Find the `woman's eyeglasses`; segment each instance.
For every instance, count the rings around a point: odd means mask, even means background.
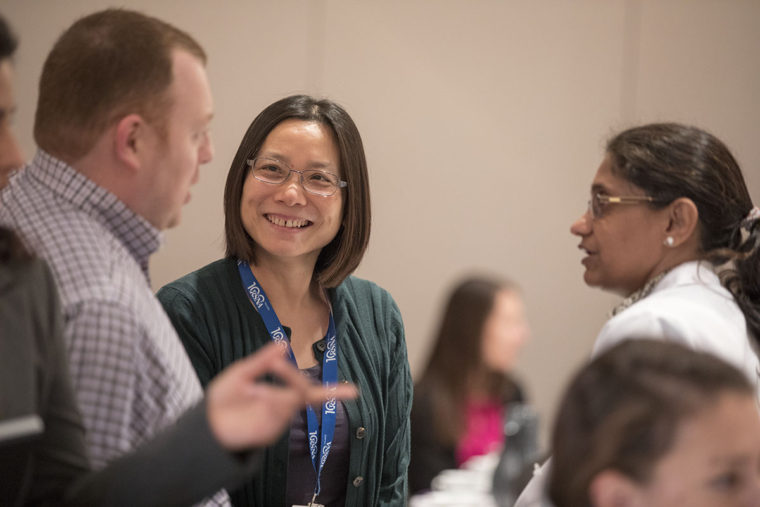
[[[304,190],[310,193],[322,196],[331,196],[340,188],[347,187],[347,182],[340,180],[336,174],[327,171],[312,169],[300,171],[292,168],[283,162],[275,159],[260,157],[249,159],[247,162],[255,179],[270,184],[281,184],[287,181],[292,173],[297,173],[300,178],[300,183]]]
[[[652,203],[660,202],[651,196],[609,196],[596,192],[588,202],[588,212],[593,219],[600,218],[604,213],[608,205],[613,204],[629,204]]]

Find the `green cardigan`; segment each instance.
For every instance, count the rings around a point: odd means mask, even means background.
[[[401,315],[394,301],[386,291],[371,282],[351,276],[336,288],[329,290],[340,348],[339,379],[352,382],[360,388],[360,399],[344,403],[349,422],[350,456],[346,495],[346,506],[404,505],[406,501],[410,438],[409,417],[412,398],[412,387]],[[157,294],[179,335],[204,387],[227,365],[250,354],[271,341],[262,319],[247,298],[234,259],[221,259],[164,286]],[[287,480],[288,441],[287,432],[279,442],[266,450],[262,471],[240,490],[230,493],[235,506],[284,506]],[[324,345],[318,341],[313,348],[316,356],[321,362]]]

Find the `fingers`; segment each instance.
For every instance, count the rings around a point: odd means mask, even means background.
[[[302,404],[320,404],[327,399],[333,396],[339,400],[346,400],[355,398],[359,395],[356,387],[349,384],[343,384],[327,387],[314,383],[299,372],[285,355],[284,349],[279,344],[271,343],[262,348],[258,351],[232,365],[227,369],[230,374],[239,375],[244,382],[254,383],[265,374],[272,374],[279,378],[284,384],[281,388],[288,388],[294,390],[302,400]]]
[[[256,353],[250,355],[245,358],[238,361],[226,369],[226,370],[245,377],[250,380],[254,381],[270,371],[271,365],[279,360],[284,361],[284,349],[279,345],[275,343],[271,343],[259,349]]]
[[[282,347],[275,344],[269,344],[253,354],[231,365],[210,383],[207,393],[207,406],[209,422],[213,432],[221,444],[231,450],[271,444],[287,426],[294,412],[308,404],[317,407],[331,397],[341,400],[355,398],[359,392],[353,385],[347,384],[324,386],[313,382],[300,373],[285,355]],[[275,384],[258,381],[268,373],[281,381]]]
[[[332,394],[337,400],[347,400],[356,398],[359,396],[359,392],[358,388],[354,384],[348,383],[344,383],[333,387],[335,388]]]
[[[312,405],[318,405],[330,398],[333,397],[337,400],[347,400],[356,398],[358,395],[358,389],[352,384],[337,384],[339,385],[328,386],[312,385],[307,392],[304,393],[305,403]]]

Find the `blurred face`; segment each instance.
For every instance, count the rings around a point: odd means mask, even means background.
[[[642,287],[648,280],[660,272],[665,253],[663,242],[668,224],[668,207],[657,211],[644,203],[626,204],[611,204],[604,206],[601,216],[593,218],[588,210],[571,227],[571,233],[581,238],[579,248],[587,254],[581,261],[585,268],[584,280],[589,286],[598,287],[627,295]],[[608,196],[644,196],[646,192],[612,173],[610,157],[606,156],[598,169],[591,186],[591,196],[597,193]]]
[[[12,122],[15,111],[15,103],[12,85],[13,73],[11,62],[8,58],[0,61],[0,190],[6,185],[10,173],[23,165],[23,156],[12,128]]]
[[[648,484],[639,487],[635,495],[637,503],[632,504],[652,507],[669,506],[712,507],[739,507],[760,506],[760,418],[755,400],[749,396],[731,393],[722,394],[716,404],[704,410],[697,416],[682,423],[677,433],[673,448],[659,461],[655,468],[652,479]]]
[[[279,185],[256,180],[249,170],[242,192],[241,207],[241,218],[246,231],[256,243],[255,251],[258,259],[268,256],[279,258],[301,258],[310,263],[315,263],[321,249],[332,241],[339,230],[342,223],[343,189],[330,196],[317,195],[304,191],[298,173],[291,173],[288,179]],[[317,122],[290,119],[282,122],[269,133],[257,156],[277,160],[296,170],[316,169],[333,173],[343,177],[338,148],[330,128]]]
[[[205,69],[201,61],[185,51],[176,50],[173,57],[173,81],[169,90],[172,102],[166,122],[166,139],[155,133],[153,155],[148,162],[148,174],[144,187],[141,214],[160,230],[178,225],[182,208],[190,199],[190,187],[199,180],[199,166],[208,162],[213,158],[213,148],[209,134],[209,126],[213,113],[213,103]]]
[[[511,370],[515,363],[518,352],[530,335],[530,331],[526,317],[524,304],[519,294],[511,290],[502,290],[495,295],[493,307],[484,325],[483,332],[482,348],[483,358],[486,365],[493,370],[506,373]]]

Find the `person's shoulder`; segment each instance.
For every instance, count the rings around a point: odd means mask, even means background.
[[[351,275],[344,280],[335,290],[336,295],[338,299],[343,299],[348,298],[356,300],[368,300],[384,304],[395,304],[392,297],[389,292],[374,282]]]
[[[158,291],[157,295],[166,295],[176,293],[181,293],[189,296],[193,296],[202,293],[204,287],[212,285],[218,285],[226,282],[229,278],[230,270],[235,270],[235,260],[228,258],[222,258],[206,265],[183,276],[165,285]]]
[[[56,291],[55,283],[49,267],[45,261],[36,257],[32,257],[0,263],[0,298],[12,293],[17,299],[21,293],[26,294],[29,298],[37,300],[41,297],[47,298]]]
[[[729,295],[728,299],[721,291],[721,287],[708,284],[693,283],[670,286],[654,292],[608,320],[600,332],[594,348],[594,355],[626,339],[633,338],[644,338],[661,339],[679,342],[691,347],[702,348],[709,348],[721,341],[726,345],[729,341],[741,344],[745,339],[746,331],[741,311]]]
[[[335,289],[331,298],[337,324],[340,330],[348,322],[353,323],[347,328],[358,330],[359,339],[368,340],[376,346],[382,344],[390,350],[394,350],[399,347],[405,348],[404,328],[400,310],[391,296],[387,291],[375,283],[358,277],[350,276]]]
[[[651,295],[646,300],[651,299],[652,304],[660,304],[668,302],[676,303],[681,302],[685,304],[698,305],[709,304],[722,301],[729,304],[733,302],[733,298],[728,290],[722,285],[719,277],[712,265],[705,261],[689,261],[675,267],[666,275]]]
[[[604,325],[598,335],[594,345],[593,354],[594,356],[618,343],[630,338],[643,338],[662,339],[664,331],[662,323],[668,318],[667,310],[656,304],[652,294],[646,298],[641,300],[609,319]]]
[[[172,320],[179,317],[195,319],[201,314],[209,316],[214,315],[218,317],[236,307],[232,302],[236,301],[238,296],[236,290],[239,285],[236,263],[235,259],[223,258],[200,268],[164,286],[156,292],[156,297]]]
[[[108,287],[113,280],[116,273],[120,272],[129,257],[119,239],[107,233],[103,225],[80,210],[70,209],[60,209],[53,212],[26,216],[13,224],[35,255],[45,260],[55,274],[63,299],[78,299],[79,294]]]
[[[679,323],[687,328],[698,327],[700,323],[705,322],[741,320],[741,311],[730,293],[721,283],[717,274],[709,267],[702,263],[690,262],[675,268],[670,276],[666,276],[662,287],[658,287],[655,291],[620,314],[623,320],[637,319],[648,316],[663,319],[673,324]]]

